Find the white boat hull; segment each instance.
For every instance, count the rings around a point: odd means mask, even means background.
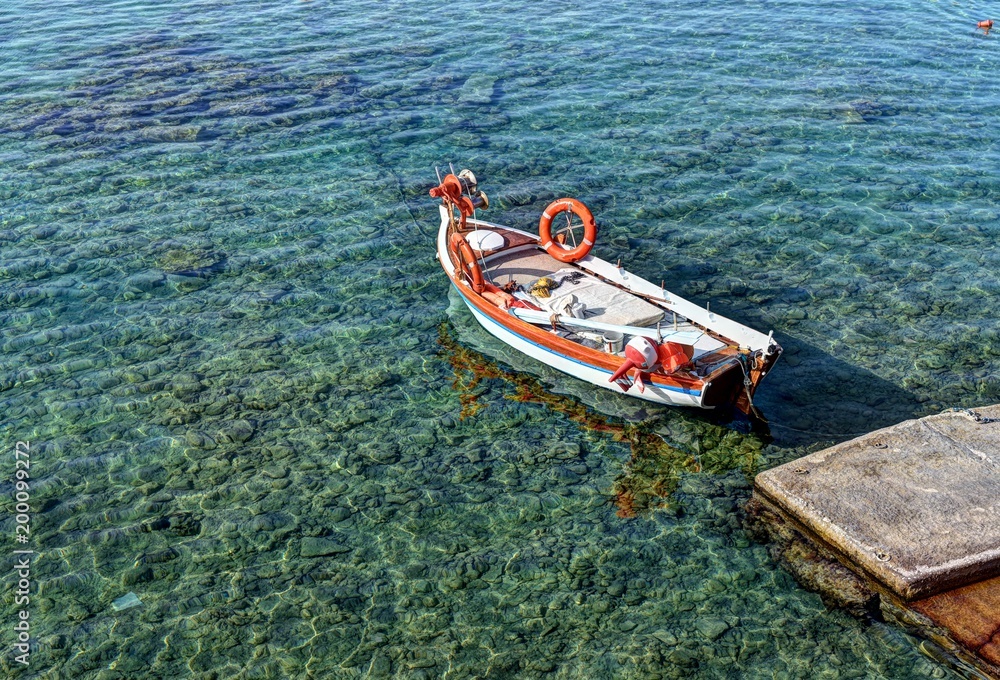
[[[624,393],[618,385],[609,381],[611,372],[554,352],[515,333],[478,311],[469,301],[463,291],[456,287],[463,301],[481,326],[488,332],[499,340],[513,347],[528,356],[573,377],[614,392],[656,403],[667,405],[704,408],[702,404],[702,392],[647,384],[644,391],[640,392],[638,384],[634,384]]]

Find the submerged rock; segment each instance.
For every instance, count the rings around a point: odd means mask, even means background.
[[[301,540],[300,553],[302,557],[318,557],[335,555],[350,552],[351,548],[347,547],[332,539],[320,537],[306,537]]]
[[[712,618],[700,619],[695,623],[695,627],[707,638],[714,641],[720,637],[728,631],[730,627],[728,623],[720,619]]]

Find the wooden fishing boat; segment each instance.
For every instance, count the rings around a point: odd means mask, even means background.
[[[589,383],[657,403],[711,409],[732,405],[744,413],[753,412],[753,394],[783,351],[771,334],[766,335],[693,303],[622,268],[591,255],[598,229],[590,211],[580,201],[566,197],[552,202],[541,215],[538,235],[478,219],[478,213],[490,204],[472,172],[465,170],[442,177],[429,194],[441,200],[436,256],[471,313],[489,333],[527,355]]]

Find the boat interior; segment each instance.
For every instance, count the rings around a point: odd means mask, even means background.
[[[548,315],[557,314],[563,319],[574,317],[615,326],[650,329],[649,337],[656,337],[658,323],[664,333],[681,332],[693,348],[693,360],[702,369],[706,368],[704,360],[710,359],[713,365],[718,363],[718,352],[727,348],[726,344],[680,316],[637,295],[587,272],[577,265],[560,262],[536,245],[525,244],[496,251],[491,255],[485,255],[483,272],[486,280],[499,288],[517,291],[514,296],[532,303]],[[555,332],[562,337],[592,348],[609,351],[603,330],[573,328],[571,324],[561,324]],[[556,285],[539,289],[538,283],[545,278]],[[621,349],[612,353],[622,355]],[[630,334],[625,332],[624,343]],[[696,368],[695,373],[705,374]]]

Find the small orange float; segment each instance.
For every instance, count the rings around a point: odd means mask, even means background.
[[[993,21],[990,19],[986,20],[980,21],[976,24],[978,29],[983,29],[987,35],[989,31],[993,26]]]
[[[657,348],[659,358],[659,362],[665,372],[669,374],[676,371],[689,363],[693,356],[694,350],[693,346],[668,341],[660,344]]]
[[[506,310],[513,306],[516,300],[514,297],[502,290],[497,288],[494,286],[492,291],[488,288],[482,293],[483,297],[502,309]]]
[[[482,272],[471,247],[462,235],[458,233],[452,233],[449,243],[450,254],[470,280],[472,288],[477,294],[482,294],[485,289],[485,284]]]
[[[539,226],[539,234],[542,247],[554,258],[565,263],[571,263],[581,260],[589,253],[596,240],[597,230],[596,223],[590,210],[581,202],[572,198],[561,198],[549,204],[543,212]],[[557,239],[553,240],[552,229],[552,222],[555,217],[564,212],[571,212],[582,220],[584,228],[584,237],[582,242],[574,248],[568,248],[561,244],[565,239],[565,235],[561,233],[557,234]]]

